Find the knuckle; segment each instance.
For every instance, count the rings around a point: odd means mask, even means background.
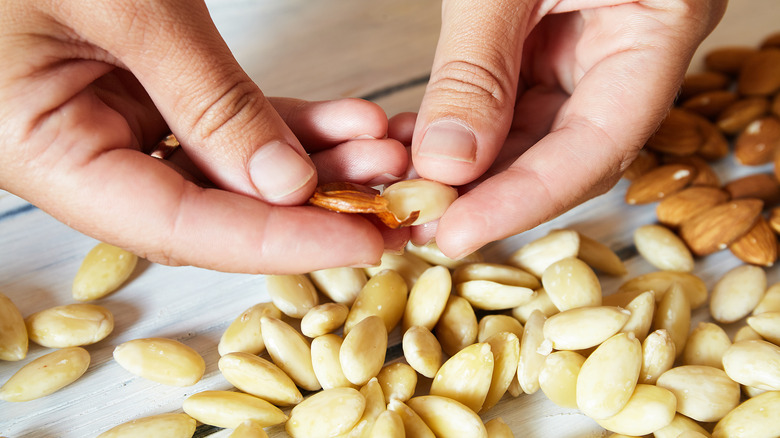
[[[432,74],[430,85],[433,89],[452,94],[469,101],[470,106],[473,102],[493,108],[502,108],[509,104],[514,95],[512,81],[509,75],[509,69],[498,62],[488,62],[483,65],[479,63],[470,61],[457,60],[447,62]]]
[[[189,131],[198,139],[204,141],[216,136],[239,136],[246,126],[267,110],[267,102],[257,86],[248,79],[231,80],[230,78],[227,85],[215,88],[219,90],[210,98],[201,100],[205,105],[200,104],[199,114],[193,121]]]

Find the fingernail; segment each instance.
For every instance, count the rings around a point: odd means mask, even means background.
[[[274,141],[264,145],[257,150],[248,162],[249,171],[252,182],[264,199],[270,201],[278,200],[298,190],[305,185],[314,177],[315,173],[313,166],[297,153],[291,145],[282,142]]]
[[[418,154],[422,156],[434,157],[470,163],[474,162],[476,157],[476,140],[473,132],[462,124],[449,120],[441,120],[433,123],[429,126],[421,142]]]

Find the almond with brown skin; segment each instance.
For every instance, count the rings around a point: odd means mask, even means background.
[[[668,164],[656,168],[648,172],[634,180],[627,190],[625,198],[628,204],[644,204],[657,201],[678,191],[689,185],[695,176],[695,169],[691,166],[680,164]]]
[[[723,73],[712,71],[705,71],[686,75],[681,86],[679,97],[679,101],[684,101],[702,93],[718,90],[723,90],[727,88],[731,82],[731,78]]]
[[[686,243],[695,255],[702,256],[710,254],[726,248],[732,243],[747,233],[753,226],[760,215],[764,203],[757,199],[739,199],[718,205],[706,211],[683,222],[679,229],[680,236]]]
[[[773,175],[766,173],[756,173],[730,181],[723,188],[730,194],[732,199],[755,198],[762,200],[764,204],[770,206],[780,201],[780,185]]]
[[[738,95],[733,91],[717,89],[703,92],[695,95],[683,101],[679,106],[682,108],[700,115],[709,119],[714,119],[727,107],[738,99]]]
[[[623,178],[632,181],[648,171],[657,167],[659,163],[658,156],[653,152],[646,149],[641,149],[634,160],[627,168],[623,174]]]
[[[780,32],[775,32],[765,37],[765,38],[760,45],[760,49],[775,48],[780,48]]]
[[[408,217],[401,219],[397,218],[389,209],[389,201],[381,196],[378,190],[370,187],[348,182],[333,182],[318,187],[308,202],[313,205],[337,212],[344,213],[368,213],[376,215],[384,224],[393,229],[410,225],[419,217],[419,211],[411,212]]]
[[[769,102],[766,97],[756,96],[741,99],[735,102],[722,111],[716,122],[717,126],[727,135],[733,135],[737,134],[743,130],[751,123],[766,114],[769,108]]]
[[[658,205],[656,211],[659,222],[669,227],[678,227],[684,222],[710,209],[715,206],[729,201],[730,197],[728,193],[716,187],[693,186],[680,191],[662,200]]]
[[[731,152],[729,142],[723,132],[713,123],[706,119],[701,118],[699,122],[699,128],[705,138],[704,142],[697,151],[697,155],[708,161],[715,161],[724,158]]]
[[[774,230],[776,234],[780,234],[780,207],[775,207],[770,210],[768,221],[770,228]]]
[[[686,110],[677,108],[672,108],[657,130],[647,142],[647,147],[652,150],[667,154],[684,156],[694,154],[704,142],[705,138],[699,127],[699,120],[700,116]]]
[[[747,165],[761,165],[771,162],[774,156],[775,152],[780,146],[780,119],[773,115],[769,115],[758,119],[749,124],[738,136],[735,141],[735,157],[740,164]]]
[[[713,50],[705,55],[704,63],[707,69],[713,71],[723,73],[729,75],[734,75],[738,74],[747,58],[757,52],[756,48],[744,46],[732,46],[730,47],[721,47]]]
[[[697,155],[691,155],[693,156],[679,157],[668,156],[666,163],[669,164],[673,163],[678,164],[683,164],[691,166],[695,168],[696,175],[689,185],[694,186],[699,186],[720,187],[721,183],[719,177],[713,168],[708,163],[705,159]]]
[[[730,251],[738,258],[744,262],[760,266],[772,266],[777,259],[778,251],[778,243],[777,236],[764,218],[760,215],[754,226],[743,236],[732,243],[729,247]]]
[[[778,93],[772,100],[770,107],[770,111],[774,116],[779,117],[780,117],[780,93]]]
[[[757,52],[746,59],[740,71],[738,81],[738,91],[742,94],[748,96],[769,96],[780,90],[780,49],[768,48]]]

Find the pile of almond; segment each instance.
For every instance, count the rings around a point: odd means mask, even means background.
[[[777,235],[780,231],[780,166],[780,80],[780,32],[765,38],[759,47],[724,47],[713,50],[705,56],[705,71],[686,76],[674,107],[624,175],[631,183],[624,198],[628,204],[644,204],[658,202],[657,215],[660,223],[676,232],[695,255],[702,256],[728,248],[735,256],[747,263],[770,267],[777,258]],[[711,164],[732,156],[740,165],[757,167],[774,163],[774,172],[760,171],[723,183]]]

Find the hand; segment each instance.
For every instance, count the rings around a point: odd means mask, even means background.
[[[639,1],[621,0],[572,0],[552,1],[510,0],[494,2],[444,0],[443,23],[430,80],[415,125],[412,142],[412,159],[417,172],[424,177],[463,187],[463,194],[447,211],[436,226],[413,230],[413,242],[425,242],[435,236],[439,248],[451,257],[460,257],[488,243],[529,229],[612,187],[660,122],[670,106],[696,47],[722,18],[726,0]]]
[[[330,266],[364,265],[378,262],[385,245],[382,233],[367,220],[351,215],[337,215],[315,207],[296,206],[306,201],[318,182],[315,164],[328,169],[320,179],[378,183],[403,173],[409,160],[401,144],[392,140],[366,140],[386,137],[387,117],[377,105],[353,99],[331,102],[309,103],[287,99],[267,100],[234,59],[210,19],[205,4],[193,0],[141,2],[131,0],[40,2],[7,0],[0,3],[0,135],[0,187],[30,201],[63,222],[98,239],[128,249],[157,263],[188,264],[219,270],[258,273],[304,272]],[[212,182],[217,188],[202,188],[173,169],[177,167],[146,154],[170,131],[176,135],[191,166],[179,163]]]

